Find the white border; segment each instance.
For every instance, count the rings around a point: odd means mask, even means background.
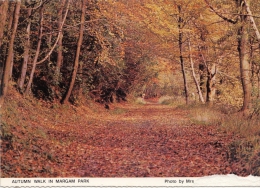
[[[245,177],[241,177],[231,174],[229,175],[215,175],[211,176],[191,178],[187,177],[174,178],[168,177],[170,178],[83,178],[22,178],[1,178],[1,187],[10,186],[14,187],[18,186],[27,187],[35,186],[42,187],[55,187],[59,186],[64,187],[91,187],[96,186],[100,187],[113,186],[121,187],[119,186],[134,186],[165,187],[226,187],[260,187],[260,177],[251,176]]]

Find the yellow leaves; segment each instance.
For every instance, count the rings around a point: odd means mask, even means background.
[[[171,8],[170,10],[167,4],[166,5],[161,1],[156,3],[151,3],[145,4],[145,7],[148,9],[149,19],[144,21],[149,29],[153,32],[157,34],[162,37],[168,37],[173,34],[176,30],[176,28],[173,23],[174,23],[171,16],[169,15],[174,12],[175,12],[175,10]]]

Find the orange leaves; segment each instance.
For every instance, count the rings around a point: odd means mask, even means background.
[[[114,115],[106,112],[99,113],[100,117],[79,116],[77,122],[66,125],[58,123],[54,126],[46,124],[42,130],[49,138],[36,137],[32,135],[31,129],[23,133],[23,138],[18,128],[15,132],[24,142],[26,138],[33,140],[27,145],[23,145],[20,141],[13,143],[15,149],[4,150],[1,167],[4,177],[66,177],[70,176],[77,177],[85,176],[90,177],[146,177],[201,176],[213,174],[224,174],[237,172],[245,175],[247,172],[238,171],[242,168],[240,162],[237,162],[232,166],[227,155],[227,146],[232,140],[231,136],[218,132],[217,127],[210,126],[190,125],[185,111],[177,110],[172,107],[158,105],[136,106],[120,106],[128,112]],[[35,124],[34,128],[38,129],[40,124]],[[69,117],[62,117],[67,120]]]

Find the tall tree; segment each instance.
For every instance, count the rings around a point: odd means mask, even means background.
[[[64,100],[63,98],[62,103],[68,103],[70,95],[71,95],[73,87],[74,87],[75,82],[77,74],[79,63],[79,59],[81,48],[82,43],[83,39],[84,29],[85,20],[86,8],[86,4],[87,0],[82,0],[81,9],[81,14],[80,27],[79,31],[80,31],[78,39],[76,53],[75,57],[73,70],[69,87],[66,94]]]
[[[0,21],[1,19],[0,26],[0,48],[1,48],[3,40],[4,32],[4,30],[6,22],[7,15],[8,9],[8,0],[3,0],[5,1],[1,1],[0,4]]]
[[[32,8],[30,7],[28,7],[27,14],[28,18],[28,22],[26,30],[25,38],[24,51],[23,58],[23,62],[19,79],[18,80],[18,88],[21,90],[19,91],[23,91],[24,84],[27,70],[28,63],[30,55],[29,53],[30,51],[30,45],[31,25],[31,21],[30,17],[32,13]],[[27,0],[26,2],[27,6],[29,3]]]
[[[4,70],[1,83],[2,85],[0,93],[0,107],[1,107],[4,101],[4,97],[6,96],[8,89],[9,81],[10,77],[10,73],[12,69],[12,65],[13,51],[15,38],[18,24],[19,17],[21,4],[21,0],[17,0],[15,6],[15,8],[13,14],[13,20],[12,25],[11,34],[9,42],[8,51],[6,61],[4,66]]]
[[[54,50],[62,34],[62,29],[66,19],[68,13],[70,2],[70,0],[67,0],[67,6],[66,10],[65,15],[62,22],[61,27],[59,27],[58,35],[56,40],[52,47],[51,47],[49,51],[44,58],[39,61],[38,60],[39,55],[41,47],[42,38],[43,34],[43,21],[44,17],[43,6],[41,6],[40,11],[39,29],[39,32],[37,46],[35,56],[34,56],[32,69],[31,71],[29,80],[24,94],[27,95],[29,92],[30,91],[36,68],[37,65],[42,63],[46,61],[50,56]]]
[[[61,34],[60,39],[59,37],[57,52],[58,53],[57,57],[57,61],[55,73],[55,83],[57,83],[59,78],[61,66],[63,58],[63,44],[62,46],[63,33],[62,29],[63,23],[62,25],[63,19],[63,9],[65,4],[65,0],[60,0],[61,4],[61,5],[58,12],[58,27],[59,31]]]
[[[249,111],[251,107],[251,94],[252,90],[251,85],[251,77],[250,75],[251,71],[251,67],[249,59],[249,43],[248,24],[248,18],[245,5],[243,1],[244,0],[237,0],[237,7],[241,7],[241,9],[239,13],[240,15],[240,25],[238,31],[238,48],[240,63],[241,80],[243,89],[244,95],[243,105],[241,111],[242,111],[247,114]]]
[[[177,5],[178,9],[178,25],[179,33],[178,37],[179,53],[181,55],[179,55],[181,67],[181,69],[183,77],[184,86],[184,90],[186,102],[187,105],[189,103],[188,92],[188,87],[186,75],[184,62],[183,55],[183,41],[184,41],[183,37],[183,33],[184,25],[185,25],[184,20],[182,16],[182,7],[181,5]]]
[[[238,29],[237,30],[238,49],[240,65],[240,74],[243,91],[243,105],[241,109],[241,110],[244,114],[248,114],[250,110],[251,106],[251,94],[252,90],[251,83],[251,77],[250,75],[251,71],[251,67],[249,59],[249,44],[248,23],[248,14],[246,5],[244,0],[234,0],[233,2],[235,3],[237,12],[235,19],[226,17],[221,14],[220,12],[216,11],[212,5],[210,4],[208,0],[204,0],[209,7],[214,12],[220,17],[226,21],[227,21],[233,24],[237,24]]]
[[[26,95],[29,94],[30,88],[31,90],[31,86],[33,79],[34,74],[36,67],[36,65],[40,52],[41,45],[43,33],[43,28],[44,12],[44,8],[42,5],[40,8],[39,17],[40,15],[39,20],[39,24],[38,35],[38,39],[36,51],[33,61],[32,69],[31,71],[29,80],[24,94]]]
[[[204,96],[203,98],[202,92],[200,88],[199,82],[198,81],[196,77],[196,75],[194,69],[194,64],[192,56],[192,51],[190,39],[189,37],[188,40],[189,53],[190,65],[191,63],[192,76],[196,86],[198,94],[199,94],[199,98],[202,103],[205,103]]]
[[[257,39],[259,43],[260,46],[260,33],[255,22],[253,15],[250,8],[250,1],[244,0],[245,5],[246,9],[247,12],[252,26],[255,32]]]

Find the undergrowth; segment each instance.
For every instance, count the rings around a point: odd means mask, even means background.
[[[1,145],[0,150],[2,155],[1,158],[1,177],[19,177],[44,176],[62,176],[62,170],[54,172],[53,166],[49,165],[60,159],[56,156],[53,148],[55,148],[68,145],[76,140],[75,135],[71,134],[64,135],[65,138],[62,141],[51,135],[54,131],[57,135],[63,134],[63,126],[82,125],[91,125],[95,123],[89,117],[93,118],[93,114],[100,114],[93,111],[103,112],[104,111],[103,107],[94,106],[93,108],[77,108],[71,105],[62,105],[58,103],[52,103],[35,99],[31,96],[23,97],[13,88],[11,88],[6,98],[3,106],[0,112],[1,117],[0,136],[1,137],[0,144]],[[89,121],[85,122],[87,117]]]
[[[181,105],[185,103],[185,101],[183,97],[175,96],[163,96],[159,98],[158,103],[164,105],[177,106]]]
[[[206,105],[198,104],[193,104],[189,105],[182,105],[176,108],[184,109],[189,112],[189,117],[191,122],[195,124],[206,125],[215,125],[219,127],[222,132],[231,133],[238,138],[229,146],[229,158],[232,162],[245,161],[246,164],[245,169],[249,171],[253,175],[260,176],[260,116],[253,118],[243,116],[242,114],[238,112],[236,107],[214,106],[210,107]]]
[[[79,139],[77,134],[67,134],[63,133],[65,127],[76,130],[88,127],[91,132],[91,127],[95,126],[104,118],[116,119],[128,112],[124,105],[112,105],[109,111],[100,106],[90,102],[79,108],[74,107],[70,105],[61,105],[57,103],[49,103],[42,101],[36,100],[31,97],[23,98],[16,91],[11,91],[5,101],[4,107],[1,111],[1,152],[6,152],[5,161],[1,166],[1,170],[5,172],[4,177],[21,177],[21,174],[29,174],[34,171],[35,175],[62,176],[62,170],[54,172],[51,166],[46,167],[44,161],[51,163],[59,160],[59,158],[52,148],[57,148],[72,144]],[[254,118],[245,118],[239,113],[235,113],[238,108],[226,106],[209,106],[193,103],[189,105],[185,105],[183,98],[177,98],[163,97],[159,100],[158,104],[170,105],[184,111],[188,112],[191,124],[204,125],[217,125],[221,131],[234,134],[237,139],[230,144],[228,153],[230,162],[234,163],[244,160],[247,165],[244,168],[253,175],[260,175],[260,118],[254,114]],[[49,134],[52,133],[58,136],[64,134],[63,140],[59,140],[59,138]],[[13,162],[21,162],[22,166],[18,167],[14,167]],[[31,163],[35,158],[39,158],[37,162]],[[15,158],[12,156],[21,156]],[[12,173],[17,170],[16,174]]]

